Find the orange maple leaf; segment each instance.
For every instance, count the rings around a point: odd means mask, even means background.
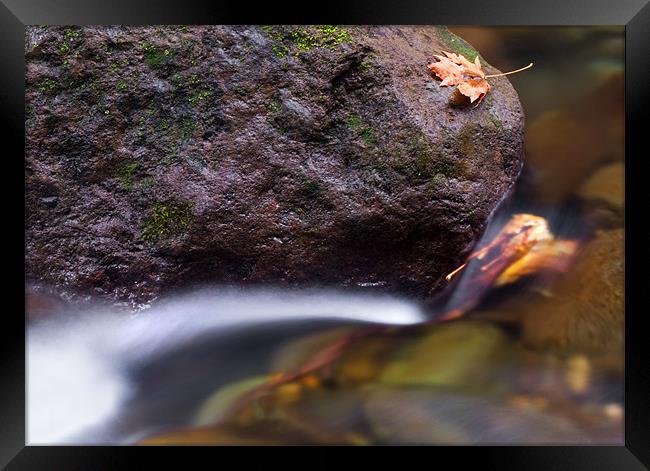
[[[476,106],[480,103],[490,89],[490,86],[486,79],[481,77],[474,78],[469,78],[458,85],[458,91],[462,94],[470,98],[470,102],[473,103],[476,99],[480,99],[479,100]]]
[[[429,70],[435,73],[442,81],[440,86],[454,86],[462,83],[464,79],[463,72],[463,68],[459,65],[444,57],[440,56],[434,56],[439,59],[438,62],[428,64]]]
[[[471,103],[477,100],[476,107],[480,103],[491,88],[486,79],[492,77],[507,75],[525,70],[533,65],[532,63],[525,67],[517,70],[505,73],[486,76],[482,68],[478,54],[475,58],[474,63],[470,61],[461,54],[457,54],[444,51],[445,56],[439,55],[433,55],[438,61],[428,64],[428,68],[430,72],[442,80],[440,86],[458,86],[457,90],[463,95],[469,97]]]
[[[480,60],[478,54],[475,58],[474,63],[471,62],[467,59],[461,54],[448,53],[443,51],[443,52],[450,60],[456,64],[460,65],[463,69],[466,75],[474,76],[479,77],[486,77],[481,67]],[[443,56],[434,56],[439,58]]]

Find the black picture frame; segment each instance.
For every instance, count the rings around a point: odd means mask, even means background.
[[[37,24],[303,24],[323,21],[339,24],[568,25],[625,25],[626,195],[626,234],[625,238],[626,290],[625,446],[503,447],[437,447],[435,454],[426,457],[442,463],[452,457],[454,466],[466,464],[468,459],[481,464],[482,468],[541,470],[633,470],[650,469],[650,419],[647,402],[650,397],[650,369],[647,364],[648,346],[642,326],[644,311],[644,285],[650,234],[644,227],[645,171],[643,116],[648,108],[650,57],[647,40],[650,36],[650,4],[645,0],[556,0],[534,1],[509,0],[445,2],[411,0],[396,2],[373,0],[314,3],[311,11],[305,6],[281,6],[274,2],[255,6],[240,2],[122,0],[118,1],[84,0],[0,0],[0,102],[3,134],[2,225],[0,232],[5,272],[3,312],[0,321],[1,342],[0,365],[2,384],[0,391],[0,465],[9,469],[115,469],[145,453],[169,455],[167,447],[64,447],[25,445],[25,320],[18,312],[24,308],[24,254],[24,207],[19,201],[24,192],[24,132],[24,25]]]

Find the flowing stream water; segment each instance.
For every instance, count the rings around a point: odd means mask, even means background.
[[[407,325],[423,322],[426,318],[424,311],[415,302],[386,296],[355,294],[333,291],[238,290],[213,288],[193,292],[130,315],[99,310],[75,316],[55,317],[29,329],[27,342],[28,443],[101,443],[130,442],[153,430],[181,424],[201,399],[218,387],[230,381],[265,372],[270,352],[288,339],[326,328],[361,324]]]

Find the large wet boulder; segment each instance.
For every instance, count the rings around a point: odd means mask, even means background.
[[[26,267],[28,280],[65,287],[69,291],[144,302],[165,290],[198,282],[305,284],[365,286],[418,295],[430,294],[444,275],[471,250],[491,213],[512,187],[522,168],[523,113],[516,93],[506,77],[490,79],[492,90],[478,107],[457,102],[452,87],[441,87],[428,73],[426,65],[441,50],[460,52],[472,60],[477,53],[465,42],[441,27],[297,27],[169,26],[165,27],[28,27],[26,41]],[[481,60],[487,73],[499,72]]]

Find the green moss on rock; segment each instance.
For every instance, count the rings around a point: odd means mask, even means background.
[[[272,50],[275,55],[282,58],[290,54],[297,56],[304,52],[320,48],[332,49],[342,44],[351,40],[351,35],[344,29],[338,26],[330,25],[314,25],[294,27],[284,26],[267,26],[262,26],[262,30],[273,40]]]
[[[124,189],[128,190],[132,189],[135,181],[135,175],[139,167],[139,163],[135,161],[130,161],[125,163],[118,167],[116,173]]]
[[[374,63],[376,59],[376,58],[375,54],[369,54],[360,62],[359,67],[362,72],[366,73],[370,70]]]
[[[449,52],[460,53],[472,62],[475,58],[479,54],[469,43],[449,31],[447,27],[442,26],[437,28],[438,36],[449,48]]]
[[[306,197],[312,199],[318,198],[323,192],[323,189],[321,185],[318,181],[310,179],[305,179],[302,184],[301,193]]]
[[[59,82],[51,78],[46,78],[41,81],[39,86],[38,88],[40,92],[47,93],[55,92],[59,87]]]
[[[63,40],[59,48],[59,52],[63,55],[68,54],[71,50],[73,46],[80,36],[80,32],[76,30],[68,29],[63,34]]]
[[[503,128],[503,124],[499,119],[498,117],[492,114],[489,114],[489,117],[495,128],[499,130]]]
[[[144,61],[150,68],[155,69],[162,67],[168,63],[171,58],[172,54],[171,49],[162,49],[150,43],[144,43],[142,48],[143,52]]]
[[[168,201],[161,203],[156,203],[153,207],[151,213],[144,223],[142,237],[146,241],[150,243],[154,243],[164,238],[184,233],[188,230],[192,222],[192,213],[193,203],[187,202]]]
[[[345,122],[347,128],[354,133],[359,135],[366,145],[372,146],[377,143],[377,133],[375,129],[364,121],[358,113],[354,112],[349,114]]]

